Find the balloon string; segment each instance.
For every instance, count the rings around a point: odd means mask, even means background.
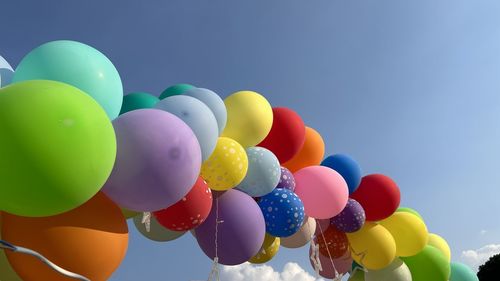
[[[312,251],[310,256],[310,260],[312,261],[316,276],[316,278],[320,278],[319,272],[323,270],[322,267],[319,257],[319,247],[314,241],[315,237],[316,239],[315,233],[311,233],[310,237],[311,239],[311,249]],[[307,229],[310,229],[309,220],[309,218],[306,222],[307,226]]]
[[[342,280],[340,279],[344,276],[340,274],[339,274],[334,264],[333,259],[329,250],[328,244],[324,236],[323,229],[322,231],[321,223],[318,223],[318,225],[320,229],[321,235],[325,244],[325,245],[330,261],[335,273],[335,276],[333,280]]]
[[[215,233],[215,239],[214,243],[215,247],[215,257],[214,257],[212,269],[208,279],[208,281],[216,280],[214,281],[220,281],[219,266],[218,259],[219,261],[218,252],[218,225],[224,222],[224,221],[219,219],[219,205],[218,198],[216,198],[216,204],[215,209],[216,207]]]

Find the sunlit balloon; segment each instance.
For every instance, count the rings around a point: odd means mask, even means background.
[[[276,187],[280,180],[281,173],[280,164],[278,160],[274,154],[266,148],[256,147],[251,147],[246,149],[248,160],[248,170],[246,175],[242,182],[235,188],[242,191],[253,197],[258,197],[263,196],[271,192]]]
[[[390,265],[386,267],[379,270],[368,270],[365,274],[365,281],[412,281],[411,273],[407,265],[400,259],[396,258]]]
[[[280,247],[280,239],[281,238],[272,236],[266,233],[264,241],[262,246],[259,252],[248,261],[255,264],[260,264],[265,263],[271,260],[277,253]]]
[[[219,132],[220,135],[226,126],[227,120],[227,110],[225,106],[224,102],[220,96],[216,93],[211,90],[203,88],[191,88],[181,93],[184,95],[193,97],[203,102],[207,106],[208,106],[213,113],[217,121]]]
[[[406,257],[415,255],[421,251],[427,244],[428,240],[428,231],[424,222],[416,216],[412,214],[404,212],[396,212],[389,217],[379,222],[379,224],[385,227],[391,234],[393,236],[396,243],[396,255],[402,257]]]
[[[123,104],[121,108],[120,115],[130,111],[139,109],[152,108],[159,102],[158,98],[148,93],[142,92],[134,92],[124,96],[123,100]]]
[[[428,237],[428,245],[435,247],[443,253],[449,263],[451,260],[451,251],[449,246],[445,239],[440,236],[436,234],[430,233]]]
[[[409,257],[403,257],[401,258],[406,264],[409,268],[411,272],[412,276],[412,281],[427,281],[431,280],[436,281],[445,281],[449,280],[450,272],[450,263],[448,263],[445,256],[437,249],[431,246],[425,246],[423,250],[416,255]]]
[[[311,166],[319,165],[323,159],[325,150],[325,144],[320,134],[315,130],[309,127],[306,127],[305,136],[305,140],[303,145],[299,151],[295,154],[293,158],[281,165],[287,168],[294,173],[299,170],[306,167]]]
[[[169,87],[162,92],[159,97],[160,100],[162,100],[166,98],[171,96],[180,95],[189,90],[195,88],[195,86],[189,84],[181,83],[179,84],[173,85]]]
[[[310,217],[305,219],[300,229],[294,234],[292,236],[281,238],[281,246],[288,248],[299,248],[304,246],[308,244],[311,240],[315,232],[316,226],[316,220]]]

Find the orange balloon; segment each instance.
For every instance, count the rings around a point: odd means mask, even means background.
[[[320,164],[324,157],[325,149],[325,145],[323,140],[320,134],[316,131],[310,127],[306,127],[305,141],[304,144],[297,154],[290,160],[281,165],[287,168],[293,173],[305,167],[316,165],[320,165]]]
[[[2,239],[15,245],[31,249],[38,252],[60,267],[88,278],[93,281],[108,280],[112,274],[119,266],[125,256],[128,245],[128,228],[124,217],[119,207],[101,192],[81,206],[68,212],[50,217],[24,217],[3,213]],[[75,280],[64,276],[53,270],[36,258],[28,255],[7,251],[7,257],[13,268],[23,280],[28,281],[42,280],[61,281],[73,281]]]

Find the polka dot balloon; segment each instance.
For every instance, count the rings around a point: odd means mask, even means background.
[[[253,197],[259,197],[268,194],[275,188],[279,181],[281,172],[280,169],[280,164],[277,158],[270,150],[259,147],[251,147],[246,149],[248,160],[248,171],[244,179],[237,187],[237,189],[242,191]]]
[[[282,188],[287,189],[293,192],[295,191],[295,180],[291,171],[284,167],[281,167],[281,174],[279,182],[276,188]]]
[[[336,216],[331,219],[331,223],[338,229],[343,232],[350,233],[355,232],[361,229],[365,222],[366,218],[364,210],[362,206],[356,200],[352,199],[348,199],[346,207]]]
[[[343,256],[347,252],[349,244],[346,234],[337,229],[334,225],[330,225],[326,231],[320,235],[315,239],[319,246],[319,250],[321,255],[328,257],[335,258],[339,258]]]
[[[288,237],[294,234],[299,230],[303,223],[305,214],[304,213],[304,207],[302,202],[296,194],[286,189],[276,189],[272,192],[262,197],[258,204],[263,213],[266,224],[266,232],[277,237]]]

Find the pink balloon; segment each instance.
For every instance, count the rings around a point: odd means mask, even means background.
[[[336,270],[338,274],[345,274],[351,270],[352,263],[353,261],[349,250],[342,257],[335,259],[330,260],[330,258],[319,254],[319,260],[321,264],[322,270],[318,273],[323,277],[328,279],[332,279],[336,277],[335,270]],[[310,256],[312,252],[312,250],[310,247],[309,254]],[[314,267],[312,260],[310,260],[312,266]],[[333,266],[331,265],[333,261]]]
[[[300,197],[304,205],[306,214],[311,217],[318,219],[326,219],[334,217],[342,211],[346,205],[348,200],[348,187],[346,182],[338,172],[330,168],[322,166],[310,166],[297,171],[294,175],[296,183],[295,193]]]

